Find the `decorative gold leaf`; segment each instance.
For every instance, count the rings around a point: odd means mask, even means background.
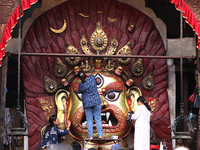
[[[99,14],[103,14],[105,12],[101,11],[96,12]]]
[[[89,16],[90,15],[85,15],[81,13],[77,14],[85,18],[88,18]]]
[[[108,21],[110,22],[114,22],[118,20],[117,18],[112,18],[108,17]]]

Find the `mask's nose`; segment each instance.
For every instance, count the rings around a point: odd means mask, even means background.
[[[104,97],[105,89],[106,88],[99,88],[98,90],[101,100],[101,107],[103,108],[107,108],[109,104],[105,99]]]
[[[109,104],[106,100],[102,100],[101,107],[104,109],[108,107],[109,105]]]

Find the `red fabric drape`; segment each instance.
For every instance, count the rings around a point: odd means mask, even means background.
[[[197,34],[198,38],[197,44],[197,48],[200,49],[200,26],[197,20],[194,15],[190,9],[184,1],[185,0],[182,0],[182,8],[183,16],[188,24],[192,27],[194,32]],[[174,4],[176,7],[176,9],[180,11],[181,7],[181,3],[180,5],[181,0],[170,0],[170,2]]]
[[[5,54],[5,46],[7,45],[7,41],[11,39],[11,33],[14,27],[18,22],[19,16],[19,6],[18,6],[10,17],[7,23],[6,22],[6,26],[4,30],[4,33],[3,33],[0,45],[0,67],[2,64],[2,60]],[[30,8],[32,4],[38,3],[36,2],[39,0],[22,0],[21,3],[21,16],[25,15],[24,14],[23,11]]]

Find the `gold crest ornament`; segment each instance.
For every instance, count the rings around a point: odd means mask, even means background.
[[[50,27],[51,31],[55,33],[60,33],[64,32],[65,28],[66,30],[67,25],[65,20],[64,19],[64,23],[62,28],[57,30]]]
[[[90,44],[92,49],[98,52],[96,53],[98,54],[101,52],[99,51],[104,51],[107,47],[108,43],[108,39],[107,36],[102,28],[101,22],[97,22],[96,25],[96,29],[92,34],[90,38]]]
[[[80,46],[84,54],[94,54],[89,50],[88,46],[88,42],[86,38],[85,39],[85,35],[82,35],[82,38],[80,40]]]
[[[67,73],[67,68],[65,64],[58,58],[56,58],[56,61],[54,67],[54,75],[59,78],[61,78],[65,77],[65,76]]]
[[[44,86],[45,90],[49,93],[55,93],[57,91],[58,87],[58,86],[57,82],[47,76],[44,76]]]
[[[66,44],[66,52],[64,53],[69,54],[80,54],[78,50],[68,42]],[[81,58],[79,57],[65,57],[66,61],[69,65],[76,65],[80,62]]]
[[[118,44],[117,36],[114,36],[111,42],[109,50],[104,54],[107,55],[111,55],[115,54],[116,50],[117,50]]]
[[[142,85],[145,90],[149,90],[148,91],[153,89],[154,87],[154,74],[152,72],[148,72],[150,73],[142,80]]]
[[[130,46],[131,48],[131,42],[126,42],[128,43],[117,52],[117,55],[131,55],[132,54],[131,51]],[[131,60],[131,58],[117,58],[117,60],[120,64],[125,65],[129,64]]]
[[[140,77],[144,72],[144,70],[143,59],[140,58],[131,66],[131,70],[130,70],[133,76]]]

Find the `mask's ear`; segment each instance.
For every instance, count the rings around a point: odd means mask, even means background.
[[[65,124],[64,126],[65,120],[65,116],[67,116],[67,114],[66,114],[68,110],[69,100],[69,92],[64,89],[62,89],[58,91],[55,96],[55,100],[57,108],[56,111],[57,109],[57,116],[60,122],[59,127],[58,125],[59,129],[65,129]]]
[[[134,111],[135,111],[137,107],[137,98],[143,95],[142,94],[141,90],[137,87],[134,86],[128,89],[128,95],[127,93],[129,101],[129,103],[128,101],[129,106],[133,112]]]

